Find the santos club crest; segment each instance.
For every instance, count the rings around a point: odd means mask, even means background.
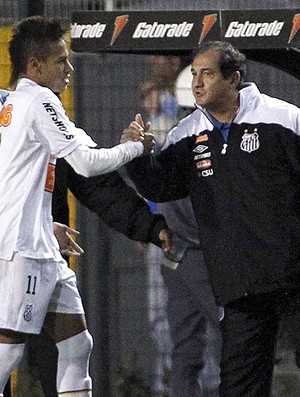
[[[246,132],[248,130],[246,130],[243,136],[242,137],[242,141],[240,145],[241,150],[250,153],[257,150],[260,147],[259,136],[257,132],[250,133]]]

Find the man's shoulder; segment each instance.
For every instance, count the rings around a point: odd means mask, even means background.
[[[262,96],[264,99],[266,105],[272,108],[279,109],[288,110],[294,112],[300,112],[300,108],[298,107],[294,104],[285,100],[279,98],[264,94],[262,94]]]
[[[197,108],[191,113],[187,116],[180,120],[179,122],[167,135],[165,143],[162,149],[163,150],[172,144],[178,143],[178,142],[191,137],[199,135],[202,131],[214,129],[211,123],[202,111],[201,109]]]
[[[245,91],[247,95],[248,93],[248,101],[250,96],[251,96],[259,100],[259,106],[265,106],[268,107],[266,108],[287,110],[288,109],[299,113],[300,109],[296,105],[291,103],[286,100],[277,97],[270,94],[267,94],[259,91],[257,87],[254,83],[248,83],[247,87],[246,85],[246,90],[242,90],[241,92]]]

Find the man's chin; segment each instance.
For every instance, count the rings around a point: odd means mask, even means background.
[[[66,89],[68,85],[66,82],[65,84],[60,86],[61,87],[57,87],[57,90],[55,92],[59,94],[66,90]]]
[[[196,104],[201,107],[205,107],[205,103],[203,101],[199,100],[198,101],[197,99]]]

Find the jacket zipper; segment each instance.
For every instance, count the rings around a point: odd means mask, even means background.
[[[227,143],[223,143],[223,148],[222,146],[221,154],[224,154],[222,155],[226,154],[227,149],[228,145]]]

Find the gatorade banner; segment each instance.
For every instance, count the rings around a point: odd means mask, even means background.
[[[120,12],[96,11],[84,11],[74,12],[72,16],[71,33],[71,49],[78,52],[124,52],[143,53],[154,52],[158,53],[189,52],[196,49],[202,41],[217,40],[223,40],[231,42],[234,46],[244,49],[269,48],[300,48],[300,8],[289,10],[232,10],[222,11],[218,10],[204,11],[149,11],[145,12],[137,11]]]
[[[215,40],[219,39],[219,13],[213,10],[210,14],[202,12],[186,11],[187,12],[169,11],[138,12],[134,11],[126,13],[114,12],[73,12],[71,29],[72,49],[79,52],[134,52],[171,51],[185,50],[189,51],[197,47],[208,33],[211,40]]]
[[[300,10],[255,10],[222,12],[222,16],[221,39],[232,43],[235,47],[247,49],[258,48],[278,48],[291,47],[300,48]]]

